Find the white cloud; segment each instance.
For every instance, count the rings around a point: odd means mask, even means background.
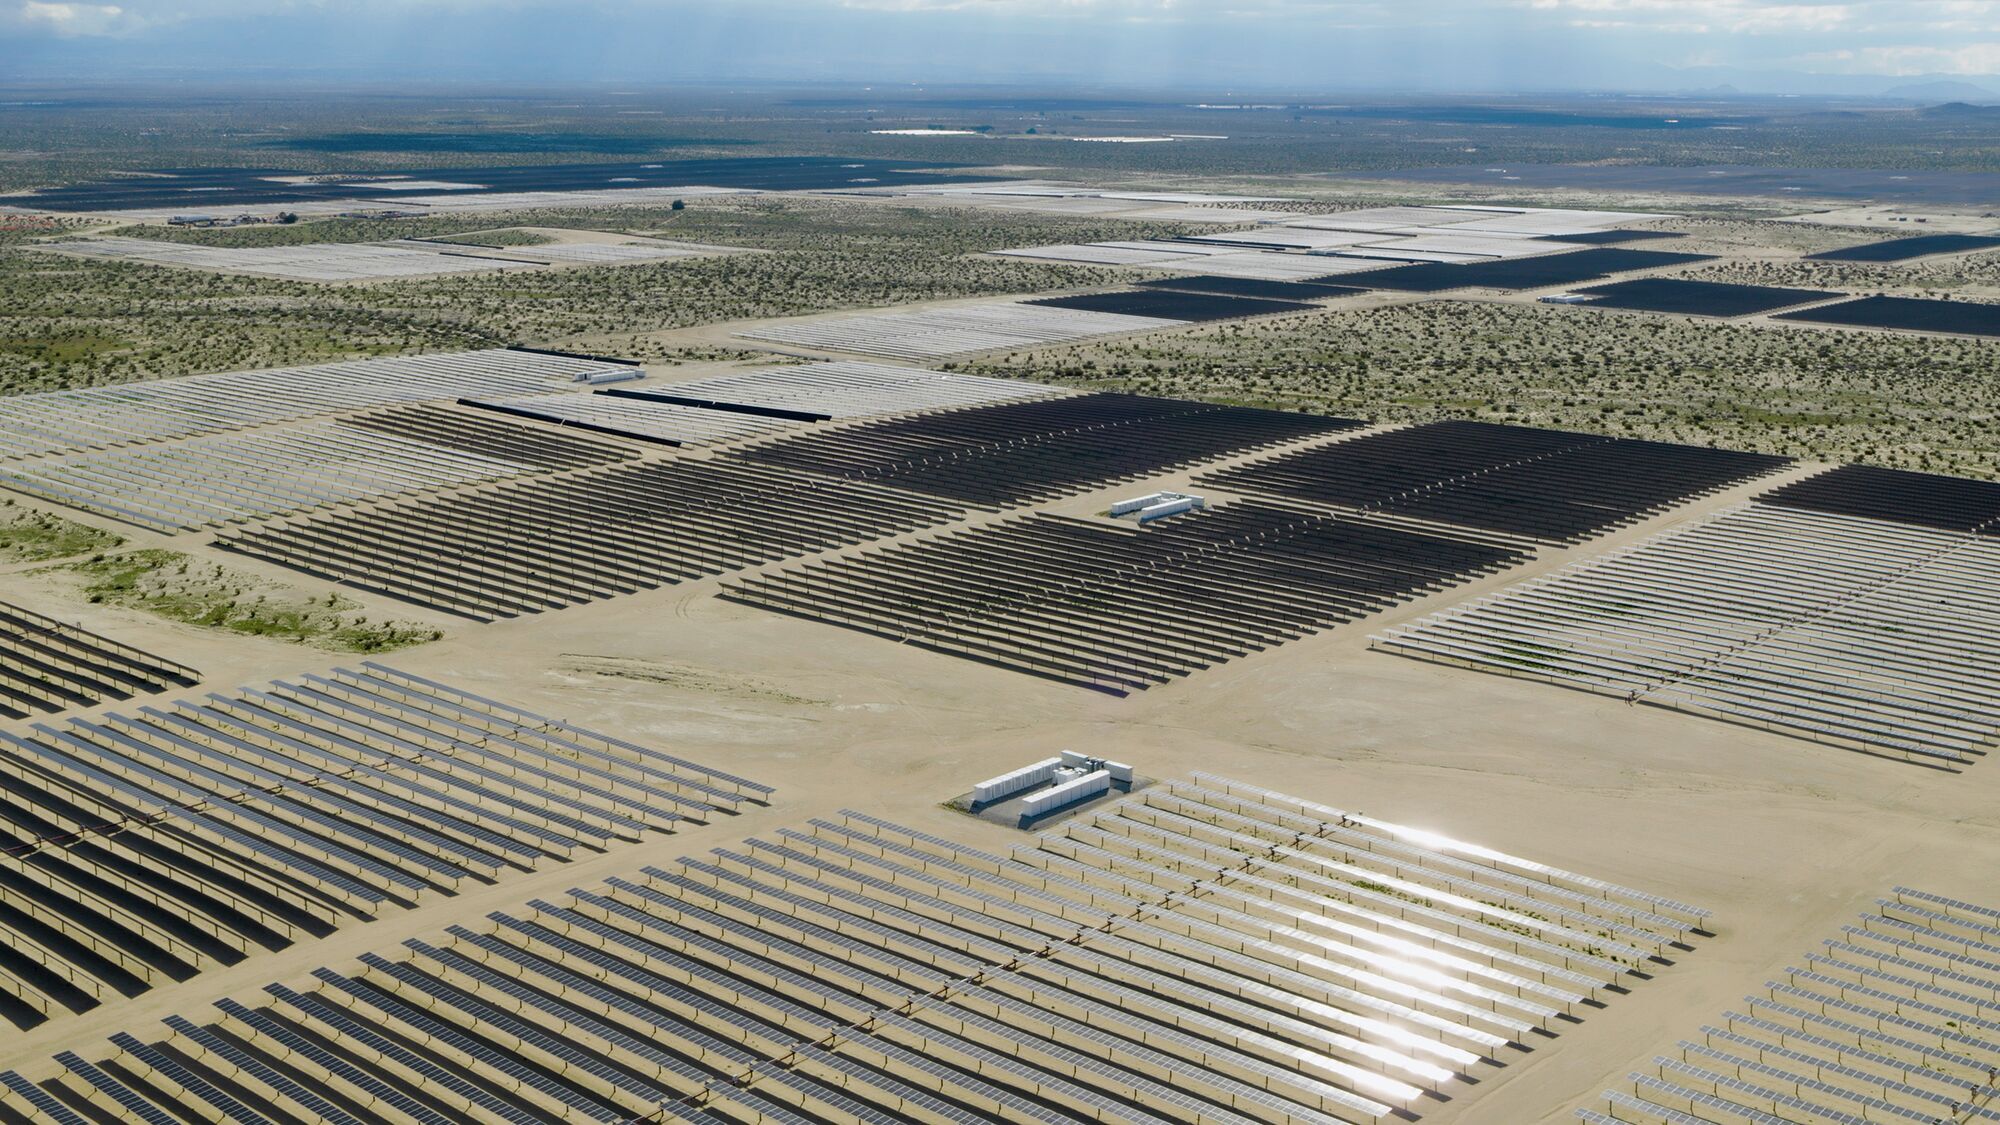
[[[1571,26],[1590,27],[1647,28],[1668,33],[1701,34],[1718,31],[1742,34],[1821,33],[1842,29],[1855,19],[1857,7],[1846,3],[1770,3],[1759,0],[1525,0],[1529,8],[1542,11],[1584,13],[1569,20]]]
[[[98,36],[128,33],[143,27],[146,21],[118,5],[56,2],[25,0],[15,14],[16,20],[27,27],[60,36]]]
[[[1875,46],[1807,54],[1796,61],[1814,72],[1914,76],[1931,74],[1985,76],[2000,74],[2000,42],[1983,42],[1948,47],[1919,45]]]

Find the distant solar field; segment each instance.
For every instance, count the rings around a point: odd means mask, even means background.
[[[1167,290],[1135,290],[1066,296],[1026,302],[1038,306],[1197,322],[1315,310],[1316,306],[1292,301]]]
[[[1781,314],[1776,319],[1849,327],[1862,327],[2000,337],[2000,304],[1883,296],[1870,296],[1829,306]]]
[[[1832,300],[1846,294],[1821,290],[1758,286],[1702,281],[1671,277],[1649,277],[1611,283],[1580,290],[1578,294],[1592,298],[1584,307],[1590,307],[1729,318],[1765,313],[1809,303]]]
[[[1931,234],[1876,242],[1808,255],[1807,260],[1862,262],[1895,262],[1933,255],[1967,252],[2000,246],[2000,236],[1952,234]]]
[[[1413,292],[1439,292],[1464,288],[1524,290],[1591,281],[1618,273],[1694,263],[1713,259],[1706,255],[1614,248],[1597,248],[1567,253],[1499,261],[1456,263],[1425,263],[1343,274],[1338,283],[1358,287]]]

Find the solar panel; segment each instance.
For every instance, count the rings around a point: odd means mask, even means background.
[[[1729,1011],[1722,1016],[1733,1027],[1741,1025],[1774,1035],[1786,1042],[1797,1042],[1834,1053],[1837,1057],[1855,1059],[1894,1069],[1908,1077],[1918,1073],[1935,1077],[1943,1074],[1905,1060],[1871,1051],[1855,1042],[1845,1042],[1824,1037],[1787,1025]],[[1744,1038],[1731,1032],[1704,1026],[1702,1030],[1706,1033],[1727,1037],[1733,1041]],[[1950,1055],[1939,1053],[1936,1057],[1950,1060]]]
[[[89,1121],[69,1109],[39,1087],[21,1077],[16,1071],[0,1071],[0,1084],[30,1105],[35,1110],[57,1125],[93,1125]]]
[[[677,1100],[675,1096],[648,1083],[640,1081],[588,1054],[532,1026],[429,978],[409,967],[391,963],[373,954],[361,957],[363,963],[409,986],[560,1059],[616,1089],[650,1103]],[[536,996],[534,1006],[545,1007]],[[512,991],[527,993],[516,986]],[[502,993],[513,994],[503,987]]]
[[[406,946],[442,965],[560,1021],[569,1031],[589,1034],[704,1089],[714,1084],[718,1076],[688,1064],[615,1027],[573,1007],[555,1001],[452,950],[439,949],[418,941],[405,941]],[[549,966],[540,970],[569,988],[662,1030],[672,1029],[686,1035],[694,1030],[592,984],[578,975]],[[725,1057],[747,1065],[755,1056],[699,1033],[689,1037],[707,1047],[721,1047]],[[494,942],[483,946],[488,952],[501,953],[504,943]],[[534,960],[521,954],[516,964]]]
[[[1761,1086],[1733,1076],[1702,1068],[1663,1056],[1655,1056],[1654,1062],[1665,1071],[1683,1074],[1711,1084],[1718,1089],[1726,1089],[1751,1095],[1774,1104],[1843,1125],[1867,1125],[1867,1118],[1845,1113],[1777,1090]]]
[[[1969,1058],[1918,1042],[1893,1036],[1867,1026],[1845,1022],[1823,1014],[1779,1003],[1763,997],[1745,996],[1745,1002],[1751,1006],[1753,1012],[1762,1009],[1810,1023],[1832,1028],[1865,1041],[1879,1042],[1903,1050],[1911,1051],[1930,1058],[1939,1058],[1971,1069],[1982,1065]]]
[[[358,983],[328,969],[314,971],[315,978],[411,1027],[425,1037],[436,1039],[496,1070],[514,1081],[532,1088],[580,1113],[599,1121],[610,1122],[623,1120],[624,1116],[548,1078],[511,1057],[493,1051],[456,1029],[385,995],[363,987]]]
[[[1643,1074],[1635,1073],[1627,1077],[1638,1087],[1659,1091],[1702,1106],[1707,1106],[1736,1118],[1747,1120],[1759,1125],[1793,1125],[1783,1118],[1725,1099],[1713,1094],[1681,1086]],[[1679,1118],[1701,1125],[1709,1125],[1707,1119],[1682,1114]]]
[[[2000,991],[2000,981],[1938,967],[1934,964],[1900,956],[1848,942],[1826,939],[1821,943],[1828,949],[1871,959],[1878,966],[1892,966],[1924,973],[1932,980],[1942,980]],[[1983,1007],[1995,1005],[2000,999],[1993,995],[1981,998],[1970,994],[1949,992],[1931,984],[1928,988]],[[1878,935],[1877,939],[1898,948],[1920,950],[1925,947]],[[1915,979],[1893,976],[1878,968],[1869,974],[1901,985]],[[1828,957],[1816,957],[1828,964],[1859,972],[1863,968]]]
[[[274,1125],[269,1119],[251,1109],[164,1053],[142,1042],[128,1033],[121,1032],[110,1036],[110,1042],[145,1067],[218,1110],[232,1125]]]
[[[1902,886],[1893,887],[1893,893],[1899,898],[1909,897],[1943,907],[1996,919],[2000,919],[2000,909],[1982,906]]]
[[[1498,864],[1521,868],[1551,878],[1573,883],[1701,918],[1709,917],[1710,911],[1666,898],[1478,846],[1441,838],[1436,835],[1373,818],[1351,813],[1197,770],[1191,774],[1197,780],[1219,784],[1224,791],[1242,790],[1266,798],[1281,801],[1323,814],[1332,814],[1336,821],[1342,817],[1398,835],[1416,836],[1432,841],[1434,845],[1477,856]]]
[[[585,736],[621,750],[697,773],[755,793],[767,796],[776,791],[771,787],[690,761],[595,732],[588,732],[562,721],[539,715],[370,661],[363,661],[362,666],[374,672],[386,674],[404,682],[430,689],[434,698],[441,698],[440,692],[474,702],[494,713],[513,716],[522,725],[537,725]]]
[[[1913,906],[1891,899],[1877,899],[1877,905],[1883,908],[1885,914],[1890,910],[1899,910],[1935,922],[1942,922],[1969,929],[1980,933],[2000,936],[2000,925],[1989,925],[1978,921],[1965,919],[1946,913]]]
[[[1681,1040],[1679,1047],[1686,1053],[1698,1053],[1737,1066],[1828,1093],[1847,1100],[1855,1100],[1874,1108],[1883,1108],[1888,1103],[1813,1078],[1792,1074],[1761,1061],[1764,1055],[1774,1055],[1811,1066],[1816,1075],[1832,1074],[1853,1079],[1870,1088],[1892,1091],[1941,1105],[1958,1105],[1957,1099],[1884,1078],[1877,1074],[1719,1030],[1704,1027],[1704,1035],[1747,1047],[1758,1055],[1758,1060],[1748,1059],[1703,1045]],[[1970,1108],[1972,1116],[2000,1120],[2000,1114],[1975,1106]]]
[[[405,1094],[260,1011],[251,1009],[234,1000],[224,999],[216,1003],[217,1008],[262,1035],[277,1041],[290,1053],[304,1058],[332,1075],[365,1091],[371,1099],[378,1099],[426,1125],[455,1125],[451,1118]]]
[[[144,1122],[148,1125],[181,1125],[177,1120],[94,1065],[84,1060],[72,1052],[64,1051],[54,1056],[56,1061],[69,1072],[79,1077],[88,1085],[111,1100],[134,1121]]]
[[[1818,954],[1807,954],[1808,965],[1823,965],[1869,979],[1908,988],[1914,992],[1931,994],[1972,1006],[1975,1011],[2000,1004],[2000,1000],[1993,996],[1981,996],[1955,991],[1930,982],[1888,973],[1882,969],[1859,965]],[[1980,982],[1977,978],[1924,967],[1935,979]],[[1881,963],[1900,963],[1912,966],[1919,965],[1906,959],[1883,957]],[[1967,1017],[1984,1026],[2000,1027],[1977,1017]],[[1840,948],[1844,943],[1828,941],[1822,943],[1831,948]]]
[[[2000,1045],[1975,1037],[1913,1019],[1808,990],[1773,982],[1766,985],[1775,994],[1797,997],[1831,1008],[1865,1016],[1883,1023],[1904,1027],[1935,1035],[1941,1040],[1959,1043],[1991,1053],[2000,1054]],[[1927,1007],[1912,1002],[1912,1006],[1923,1010]],[[1934,1014],[1939,1009],[1929,1008]]]
[[[883,939],[923,949],[933,958],[922,970],[940,980],[946,976],[931,968],[939,959],[957,965],[962,973],[979,971],[986,963],[959,951],[930,942],[915,933],[895,929],[868,918],[753,880],[741,874],[691,860],[682,860],[687,867],[751,891],[761,896],[774,898],[800,909],[809,910],[841,925],[860,929]],[[880,915],[897,919],[920,929],[926,922],[919,916],[886,904],[875,911]],[[642,896],[654,892],[618,880],[609,880],[609,884]],[[654,868],[647,868],[650,877],[682,885],[680,879]],[[769,908],[752,906],[743,900],[753,913],[766,917]],[[799,924],[786,915],[786,924]]]
[[[1616,1091],[1606,1091],[1604,1097],[1615,1106],[1625,1107],[1641,1114],[1648,1114],[1672,1125],[1714,1125],[1708,1119],[1662,1106],[1647,1100]],[[1658,1086],[1665,1086],[1655,1080],[1650,1080]],[[1634,1075],[1635,1080],[1641,1076]]]
[[[550,916],[619,945],[673,963],[692,974],[711,981],[730,993],[747,993],[801,1021],[831,1030],[841,1022],[750,985],[745,984],[589,917],[545,904],[532,904]],[[664,933],[677,940],[709,950],[735,964],[752,965],[784,982],[785,986],[844,1007],[863,1007],[844,993],[763,958],[713,940],[697,932],[648,917],[624,904],[573,890],[577,899]],[[744,927],[707,912],[687,908],[713,925],[726,926],[730,931],[783,949],[785,953],[825,969],[837,963],[802,946]],[[876,977],[877,987],[891,987],[893,983]]]
[[[323,1023],[337,1032],[343,1042],[355,1044],[374,1052],[417,1074],[424,1083],[436,1085],[478,1106],[486,1112],[520,1125],[539,1125],[539,1118],[494,1096],[483,1088],[407,1049],[356,1019],[337,1006],[320,998],[301,994],[282,985],[266,985],[265,992],[290,1005],[306,1016]]]
[[[585,962],[607,974],[645,983],[646,987],[690,1008],[716,1023],[697,1026],[677,1017],[664,1017],[589,982],[588,978],[492,937],[472,934],[459,926],[447,930],[456,938],[562,983],[564,987],[595,999],[646,1023],[682,1037],[737,1064],[751,1068],[760,1060],[754,1052],[709,1034],[703,1027],[727,1025],[771,1043],[787,1047],[801,1041],[798,1035],[756,1019],[739,1010],[654,975],[622,964],[616,959],[538,927],[498,915],[493,920]]]
[[[234,1068],[252,1076],[260,1083],[314,1114],[329,1125],[367,1125],[330,1102],[207,1029],[199,1027],[182,1017],[170,1016],[163,1021],[171,1029],[198,1045],[203,1051],[217,1056]]]

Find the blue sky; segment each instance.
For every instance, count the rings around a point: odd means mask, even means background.
[[[1200,89],[1419,90],[1675,89],[1729,82],[1749,90],[1860,92],[1932,75],[2000,85],[2000,0],[1857,0],[1837,3],[1748,0],[763,0],[121,0],[117,3],[0,0],[0,78],[201,72],[256,77],[301,72],[343,77],[410,76],[456,79],[668,81],[718,78],[962,82],[1026,81]]]

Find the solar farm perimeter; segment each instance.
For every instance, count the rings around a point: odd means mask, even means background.
[[[1996,555],[2000,485],[1484,422],[1401,425],[965,376],[921,366],[951,356],[1242,317],[1301,315],[1370,286],[1399,295],[1602,285],[1634,307],[1747,316],[1820,298],[1634,283],[1682,262],[1669,240],[1612,241],[1647,215],[1389,207],[1234,240],[1060,249],[1085,261],[1177,256],[1182,283],[731,325],[725,332],[819,361],[656,366],[513,349],[380,359],[0,399],[0,484],[21,502],[446,633],[443,640],[371,660],[178,626],[20,581],[0,605],[0,1016],[0,1122],[1125,1121],[1967,1121],[2000,1118],[2000,894]],[[1025,831],[945,806],[977,781],[1064,749],[1134,763],[1142,784]],[[1203,507],[1145,524],[1110,516],[1114,502],[1161,491],[1202,496]],[[1103,202],[1105,197],[924,185],[951,198]]]

